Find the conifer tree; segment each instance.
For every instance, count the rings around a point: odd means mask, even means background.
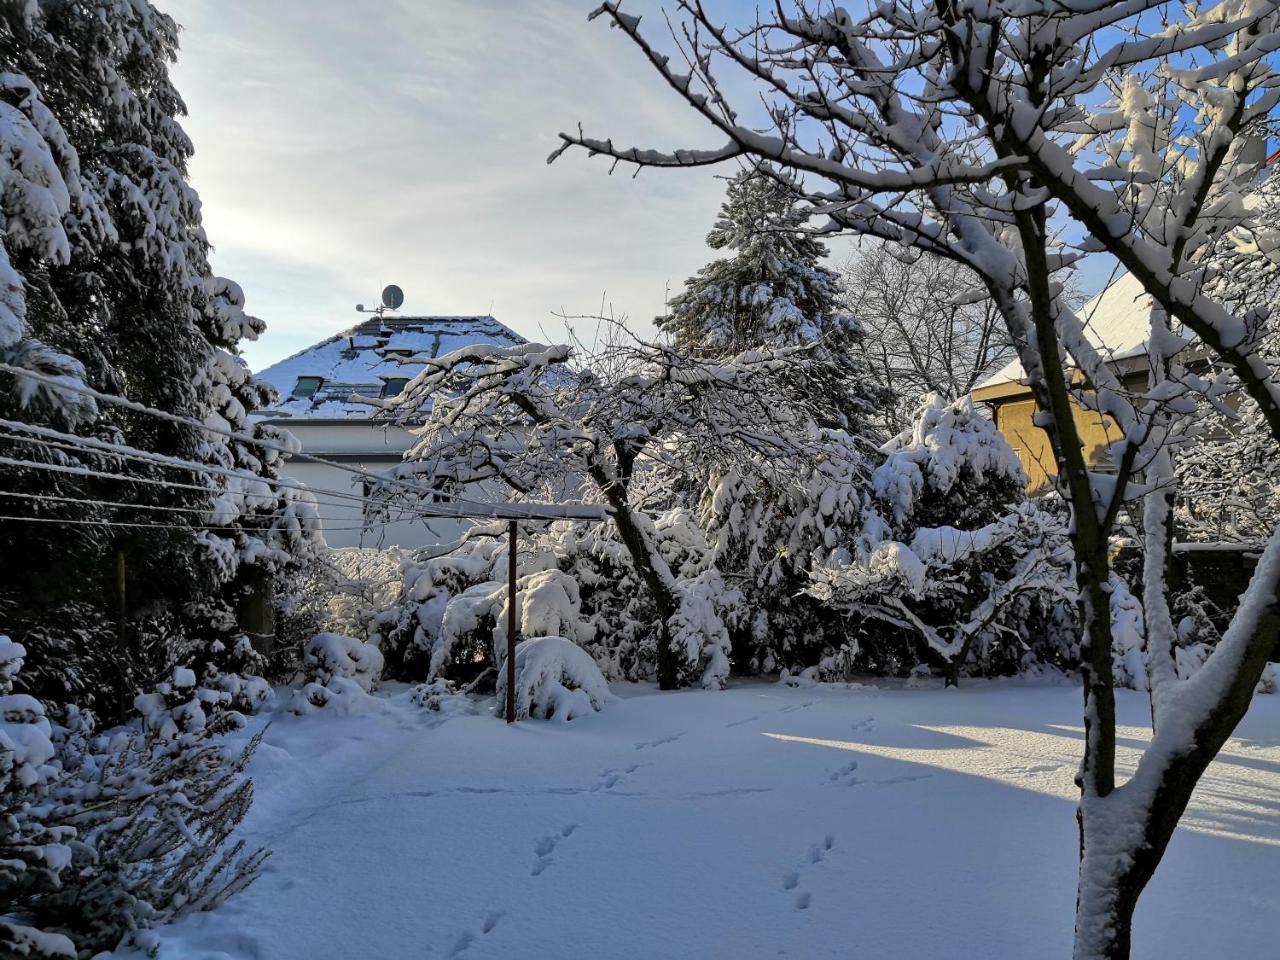
[[[178,121],[186,109],[167,72],[177,53],[178,26],[146,1],[93,0],[85,3],[0,3],[0,57],[8,66],[0,81],[0,191],[4,198],[0,261],[0,363],[62,378],[68,389],[54,389],[20,375],[0,374],[0,418],[62,433],[36,436],[13,426],[0,430],[3,479],[0,514],[26,519],[1,521],[9,548],[0,561],[0,620],[30,651],[24,681],[42,695],[86,701],[94,691],[117,690],[94,704],[107,718],[127,704],[129,690],[150,684],[235,625],[230,611],[243,580],[242,559],[261,556],[274,570],[283,556],[311,548],[317,524],[311,522],[282,537],[277,518],[306,508],[284,503],[269,483],[280,457],[199,428],[89,399],[74,390],[85,386],[237,433],[248,429],[247,415],[267,399],[269,389],[253,381],[236,353],[238,341],[258,335],[263,323],[245,313],[243,295],[235,284],[212,274],[198,197],[187,181],[186,166],[194,148]],[[243,471],[243,479],[158,465],[153,454]],[[118,570],[124,566],[125,630],[120,630]]]
[[[889,392],[874,382],[856,349],[860,335],[858,321],[840,311],[840,277],[821,263],[827,249],[806,231],[807,217],[790,188],[762,167],[744,169],[728,181],[727,195],[707,242],[713,249],[732,251],[732,256],[712,261],[691,278],[657,324],[678,342],[714,354],[768,347],[804,348],[810,362],[781,378],[797,401],[811,410],[821,429],[815,444],[822,452],[785,480],[762,464],[736,464],[733,469],[704,477],[701,515],[721,573],[743,584],[743,611],[734,629],[735,670],[805,669],[823,661],[847,663],[848,623],[841,613],[824,607],[805,592],[813,566],[852,537],[862,512],[880,438],[870,424],[873,412],[889,404]]]

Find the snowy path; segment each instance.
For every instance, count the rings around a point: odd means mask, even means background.
[[[624,958],[826,958],[1023,960],[1068,955],[1074,886],[1073,784],[1080,734],[1076,688],[972,684],[958,691],[795,689],[747,684],[723,693],[660,694],[632,687],[603,713],[565,725],[529,721],[511,730],[487,715],[439,720],[412,707],[403,692],[389,695],[375,717],[276,719],[254,763],[259,798],[246,833],[275,850],[264,875],[252,889],[213,914],[188,918],[163,932],[162,960],[382,958]],[[1207,779],[1138,914],[1135,957],[1274,957],[1280,931],[1280,697],[1262,697]],[[1123,762],[1131,763],[1143,732],[1144,700],[1121,692]]]

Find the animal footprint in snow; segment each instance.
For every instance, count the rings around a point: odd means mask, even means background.
[[[486,915],[478,935],[475,931],[467,931],[460,935],[449,954],[449,957],[457,957],[467,952],[479,936],[487,935],[495,928],[504,915],[503,911],[492,911]]]
[[[632,764],[621,770],[610,768],[602,771],[596,783],[590,787],[590,792],[598,792],[612,789],[627,776],[639,769],[639,764]]]
[[[685,734],[683,732],[672,735],[657,738],[653,740],[637,743],[634,748],[636,751],[657,747],[674,742],[682,738]]]
[[[821,862],[832,848],[834,844],[834,835],[828,833],[821,844],[814,844],[810,849],[808,858],[810,863],[816,864]]]
[[[561,841],[571,835],[577,828],[579,824],[571,823],[562,828],[557,834],[548,835],[541,838],[535,842],[533,850],[536,860],[530,875],[536,877],[546,870],[552,863],[552,854]],[[493,921],[494,925],[502,914],[496,914]]]
[[[831,772],[829,776],[830,782],[834,784],[838,783],[849,786],[855,785],[858,781],[854,774],[858,767],[858,761],[854,760]]]
[[[869,715],[868,716],[856,722],[851,725],[851,730],[855,732],[873,732],[876,728],[876,717]]]
[[[804,862],[799,867],[784,874],[782,881],[782,891],[787,892],[796,891],[800,884],[802,870],[821,863],[834,846],[835,840],[834,834],[827,834],[821,841],[812,845]],[[794,902],[795,910],[808,910],[812,900],[812,893],[806,890],[799,890],[796,894]]]
[[[792,704],[781,708],[776,712],[781,713],[787,713],[797,711],[811,707],[817,703],[815,699],[797,704]]]

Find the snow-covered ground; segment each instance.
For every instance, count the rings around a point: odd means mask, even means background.
[[[161,960],[408,958],[650,960],[654,958],[863,958],[917,960],[1064,957],[1070,953],[1076,843],[1072,778],[1080,749],[1079,694],[1076,687],[970,682],[959,690],[809,688],[743,683],[725,692],[660,694],[644,687],[614,687],[623,700],[568,724],[529,720],[510,729],[487,713],[446,719],[413,706],[404,688],[381,694],[376,714],[354,717],[276,717],[253,764],[258,800],[245,828],[250,840],[275,851],[257,885],[212,914],[196,915],[162,931]],[[1244,725],[1208,773],[1138,913],[1134,956],[1263,958],[1280,952],[1280,697],[1258,697]],[[1121,762],[1129,766],[1147,737],[1144,698],[1120,690]]]

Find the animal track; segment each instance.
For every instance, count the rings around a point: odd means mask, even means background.
[[[536,859],[535,863],[530,872],[531,876],[536,877],[542,874],[552,863],[552,854],[561,841],[572,835],[578,827],[578,823],[570,823],[561,828],[557,833],[539,838],[535,843],[533,849]],[[492,914],[492,924],[496,926],[497,920],[501,918],[501,913]],[[491,924],[488,929],[493,929]]]
[[[803,871],[821,863],[835,846],[835,834],[826,834],[820,842],[812,844],[804,861],[796,868],[783,875],[781,887],[784,892],[796,891],[799,887]],[[812,902],[812,893],[807,890],[799,890],[795,895],[794,906],[796,910],[807,910]]]
[[[478,934],[474,931],[466,931],[460,935],[449,953],[449,957],[457,957],[467,952],[479,937],[491,933],[504,915],[503,911],[495,910],[489,912],[485,917]]]
[[[859,781],[853,774],[858,768],[858,761],[854,760],[831,772],[829,776],[830,782],[834,784],[842,784],[848,786],[856,785]]]
[[[781,708],[776,712],[781,713],[788,713],[793,712],[811,707],[817,703],[815,699],[798,704],[793,704]]]
[[[589,788],[589,792],[598,792],[610,790],[616,786],[627,776],[635,772],[639,768],[638,764],[632,764],[621,770],[614,768],[609,768],[601,772],[596,783]]]
[[[878,779],[863,780],[858,782],[865,784],[886,785],[914,782],[929,779],[934,775],[930,774],[922,774],[920,775],[907,775]]]
[[[868,716],[856,722],[851,725],[851,730],[855,732],[871,732],[875,730],[877,725],[876,718],[869,714]]]
[[[634,749],[638,751],[640,750],[653,748],[670,743],[674,742],[682,738],[685,734],[684,732],[658,738],[651,741],[646,741],[635,744]]]

